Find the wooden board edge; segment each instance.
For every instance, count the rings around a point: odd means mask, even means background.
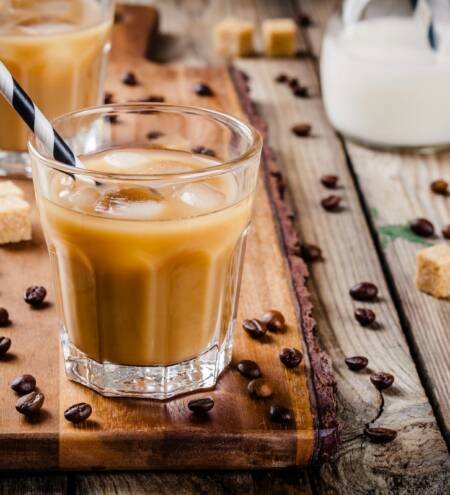
[[[337,450],[339,439],[339,427],[337,419],[337,404],[336,393],[337,387],[330,358],[321,348],[317,334],[317,325],[313,315],[313,306],[311,302],[309,291],[306,285],[309,275],[308,268],[299,253],[300,241],[293,221],[294,215],[284,196],[285,182],[275,153],[268,143],[268,125],[258,112],[249,96],[246,75],[231,64],[229,71],[242,107],[252,124],[263,135],[264,141],[262,156],[262,167],[264,180],[276,222],[283,254],[290,269],[292,287],[297,305],[298,315],[303,338],[310,362],[311,370],[311,377],[308,381],[311,400],[316,401],[313,405],[316,434],[316,439],[312,462],[326,462],[330,460]]]

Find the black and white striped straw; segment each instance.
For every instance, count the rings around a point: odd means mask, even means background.
[[[44,146],[46,150],[52,158],[67,165],[77,167],[84,168],[78,159],[68,145],[52,126],[48,120],[42,113],[26,92],[22,88],[2,62],[0,60],[0,92],[20,116],[30,129]]]

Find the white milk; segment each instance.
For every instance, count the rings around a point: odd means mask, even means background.
[[[415,17],[388,17],[363,20],[344,28],[339,18],[335,17],[330,20],[323,42],[321,58],[321,83],[325,108],[332,125],[342,133],[370,145],[385,147],[416,147],[445,146],[450,144],[450,54],[446,46],[435,52],[428,43],[428,26]]]

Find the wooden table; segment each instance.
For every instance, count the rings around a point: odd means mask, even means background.
[[[327,19],[339,2],[332,0],[273,1],[265,0],[191,0],[184,2],[174,0],[140,1],[156,5],[160,11],[164,36],[158,55],[162,61],[194,65],[219,64],[212,51],[209,36],[211,26],[226,15],[236,15],[260,21],[266,17],[294,16],[301,11],[310,14],[314,26],[302,29],[298,44],[312,53],[313,57],[292,60],[242,59],[236,64],[250,75],[251,96],[261,114],[269,124],[269,141],[277,154],[288,181],[288,193],[297,216],[296,222],[301,239],[322,246],[325,260],[311,266],[310,283],[321,342],[333,361],[339,389],[339,414],[342,425],[342,444],[334,461],[306,471],[228,472],[75,473],[39,475],[5,474],[0,482],[0,493],[103,493],[226,494],[230,493],[269,494],[349,494],[378,493],[444,494],[450,489],[450,464],[446,442],[450,423],[449,354],[450,303],[437,301],[416,291],[413,284],[414,252],[422,246],[406,238],[404,226],[412,217],[428,217],[439,227],[450,222],[450,200],[429,193],[429,181],[442,177],[450,179],[450,153],[422,157],[370,151],[340,139],[327,122],[320,98],[317,61],[322,33]],[[399,430],[397,441],[383,446],[370,444],[360,436],[361,426],[375,415],[378,405],[375,390],[368,384],[367,375],[351,373],[344,364],[344,356],[359,354],[369,356],[371,369],[392,372],[396,378],[395,386],[385,394],[386,404],[379,423]],[[353,317],[354,305],[348,296],[348,287],[362,280],[371,280],[380,288],[381,300],[374,307],[381,324],[377,330],[363,329],[356,324]],[[324,214],[319,202],[328,192],[320,186],[319,177],[325,173],[336,173],[341,178],[344,209],[338,214]],[[273,81],[280,71],[295,76],[310,88],[311,98],[295,99],[285,87]],[[302,121],[313,124],[313,137],[299,140],[288,131],[292,125]]]

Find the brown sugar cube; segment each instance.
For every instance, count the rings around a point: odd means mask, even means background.
[[[262,27],[264,43],[264,48],[265,54],[269,57],[273,57],[294,56],[296,49],[296,41],[297,27],[294,21],[289,18],[281,18],[279,19],[270,19],[263,21]]]
[[[450,244],[438,244],[422,250],[417,253],[416,258],[417,265],[416,268],[416,282],[417,288],[437,298],[450,299]]]
[[[250,56],[253,52],[253,44],[254,24],[250,21],[234,18],[226,18],[218,23],[214,29],[214,47],[216,52],[226,58],[241,57]]]

